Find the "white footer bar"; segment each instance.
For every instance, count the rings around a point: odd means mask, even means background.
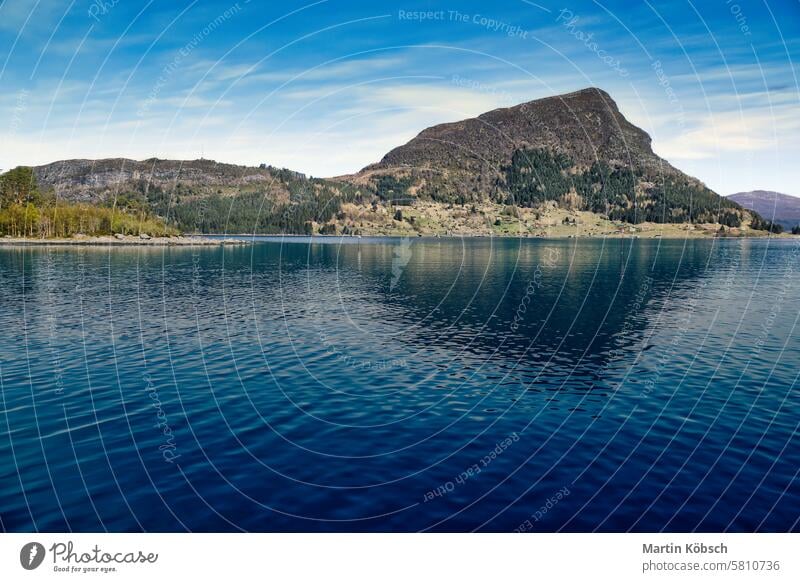
[[[749,581],[800,580],[800,536],[793,534],[1,534],[0,539],[0,580],[164,580],[221,579],[232,582],[251,580],[315,580],[352,582],[369,581],[425,582],[433,580],[516,582],[542,580],[687,580]]]

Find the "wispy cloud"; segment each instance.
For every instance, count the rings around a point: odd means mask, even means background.
[[[62,17],[67,6],[58,0],[5,0],[0,5],[0,29],[10,31],[16,34],[22,32],[39,32],[47,30]]]
[[[407,66],[408,62],[399,57],[391,57],[375,56],[371,58],[363,58],[316,65],[305,69],[293,70],[277,70],[251,73],[246,78],[247,82],[283,83],[294,82],[340,82],[344,80],[358,78],[368,78],[373,75],[397,70],[397,68]]]

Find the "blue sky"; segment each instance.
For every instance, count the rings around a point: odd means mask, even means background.
[[[431,124],[471,117],[487,110],[595,85],[608,91],[629,119],[652,134],[655,151],[722,194],[760,188],[800,194],[800,0],[759,2],[746,0],[611,2],[498,0],[494,2],[434,2],[256,1],[0,0],[0,169],[76,157],[207,158],[242,164],[270,163],[323,177],[355,172]]]

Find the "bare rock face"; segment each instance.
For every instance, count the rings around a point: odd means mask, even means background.
[[[38,183],[46,189],[53,189],[58,196],[71,201],[98,202],[105,200],[110,195],[133,191],[145,191],[152,188],[159,188],[166,191],[175,190],[178,185],[198,193],[210,193],[223,188],[239,188],[251,185],[275,186],[277,182],[274,169],[266,167],[251,167],[220,163],[206,159],[188,161],[153,159],[139,161],[122,158],[109,158],[98,160],[76,159],[59,161],[34,168]]]
[[[521,147],[550,149],[569,155],[578,162],[589,165],[596,159],[616,159],[628,163],[633,155],[637,163],[655,157],[651,149],[649,135],[626,120],[619,111],[616,104],[606,92],[596,88],[588,88],[574,93],[532,101],[511,107],[493,110],[472,119],[434,126],[423,131],[407,144],[390,151],[377,166],[385,167],[422,164],[433,159],[452,162],[463,160],[487,161],[495,164],[509,161],[514,150]]]

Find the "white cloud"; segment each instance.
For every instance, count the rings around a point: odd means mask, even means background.
[[[771,112],[762,110],[758,111],[730,112],[708,116],[686,132],[663,139],[655,139],[654,148],[660,155],[671,160],[679,160],[712,158],[732,152],[747,152],[781,148],[800,149],[800,118],[792,108],[779,108]]]

